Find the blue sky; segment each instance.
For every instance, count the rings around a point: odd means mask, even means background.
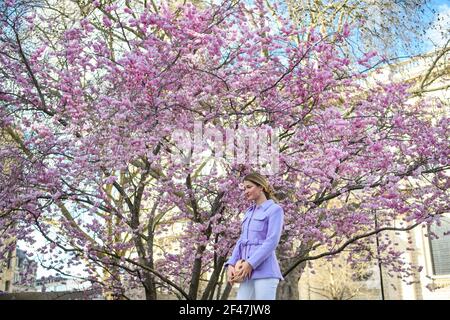
[[[448,40],[450,33],[450,1],[446,0],[433,0],[430,4],[431,8],[436,10],[436,16],[427,19],[429,22],[432,18],[432,24],[425,37],[428,38],[426,43],[425,50],[428,51],[432,50],[435,46],[439,47],[445,45],[446,40]]]
[[[450,0],[431,0],[425,7],[425,13],[421,20],[423,24],[430,24],[426,32],[423,36],[423,42],[417,44],[416,49],[413,53],[416,54],[421,54],[435,50],[437,48],[444,46],[449,37],[450,31]]]

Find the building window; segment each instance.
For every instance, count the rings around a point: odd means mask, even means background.
[[[437,235],[440,238],[436,239],[434,238],[429,240],[430,244],[431,258],[433,273],[435,275],[450,275],[450,235],[444,235],[444,233],[448,233],[450,230],[450,218],[442,217],[441,219],[441,223],[440,227],[435,224],[429,227],[429,231]]]
[[[6,281],[5,284],[5,291],[8,292],[10,291],[10,281]]]
[[[7,262],[7,269],[10,269],[11,267],[12,257],[12,253],[11,249],[8,253]]]

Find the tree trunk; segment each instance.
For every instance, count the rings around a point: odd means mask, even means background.
[[[225,258],[221,256],[218,260],[214,270],[208,282],[208,284],[202,295],[202,300],[212,300],[213,298],[214,292],[219,280],[220,276],[223,271],[223,266],[225,262]]]
[[[300,278],[297,271],[293,271],[285,277],[284,281],[280,281],[277,291],[277,300],[299,300],[298,282]]]
[[[147,256],[146,263],[149,268],[154,269],[153,251],[154,241],[154,233],[152,232],[153,218],[154,213],[157,203],[156,203],[154,208],[153,208],[151,216],[149,220],[147,247]],[[145,292],[146,300],[157,300],[157,292],[156,287],[155,278],[153,274],[149,272],[145,272]]]
[[[200,257],[194,260],[190,285],[189,290],[189,294],[190,299],[195,300],[197,299],[199,287],[201,269],[202,265],[202,256],[206,249],[206,248],[203,244],[197,248],[196,257]],[[221,203],[221,199],[225,192],[220,192],[216,197],[213,205],[211,211],[211,217],[218,212],[223,212],[224,208]],[[207,239],[210,239],[212,231],[211,225],[209,225],[205,232]],[[188,179],[187,181],[189,189],[192,189],[190,179],[190,175],[188,175]],[[193,208],[198,206],[193,199],[192,202]],[[195,222],[201,222],[198,218]],[[216,276],[218,278],[220,271]],[[194,212],[198,211],[195,208]],[[225,261],[220,262],[223,264]]]
[[[232,287],[228,282],[223,293],[220,299],[221,300],[228,300]]]
[[[284,277],[284,281],[280,281],[277,291],[277,300],[299,300],[299,292],[298,283],[301,277],[304,268],[307,263],[301,263],[300,265],[287,275]],[[286,270],[290,266],[294,259],[287,259],[280,262],[280,266],[282,270]]]
[[[149,272],[146,272],[145,275],[145,286],[144,284],[145,292],[145,299],[148,300],[157,300],[157,296],[156,287],[153,275]]]
[[[226,272],[224,269],[220,277],[220,282],[218,284],[216,296],[216,300],[220,300],[221,299],[222,287],[223,285]],[[225,287],[226,289],[226,284]]]
[[[196,300],[197,298],[199,286],[200,276],[202,264],[202,260],[201,256],[205,250],[205,246],[200,246],[197,250],[196,252],[196,256],[200,256],[201,257],[195,259],[194,262],[192,272],[191,280],[188,294],[191,300]]]

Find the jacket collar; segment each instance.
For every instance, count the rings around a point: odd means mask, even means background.
[[[255,202],[251,207],[251,210],[255,209],[256,206],[256,210],[257,209],[261,208],[264,212],[265,211],[275,202],[271,199],[269,199],[265,201],[261,204],[257,206]]]

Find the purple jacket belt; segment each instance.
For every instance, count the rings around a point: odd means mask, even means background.
[[[237,244],[239,247],[239,256],[243,259],[245,260],[247,253],[244,249],[246,249],[248,245],[260,245],[264,243],[264,240],[246,239],[240,239],[237,243]],[[244,250],[244,254],[242,254],[243,252]]]

